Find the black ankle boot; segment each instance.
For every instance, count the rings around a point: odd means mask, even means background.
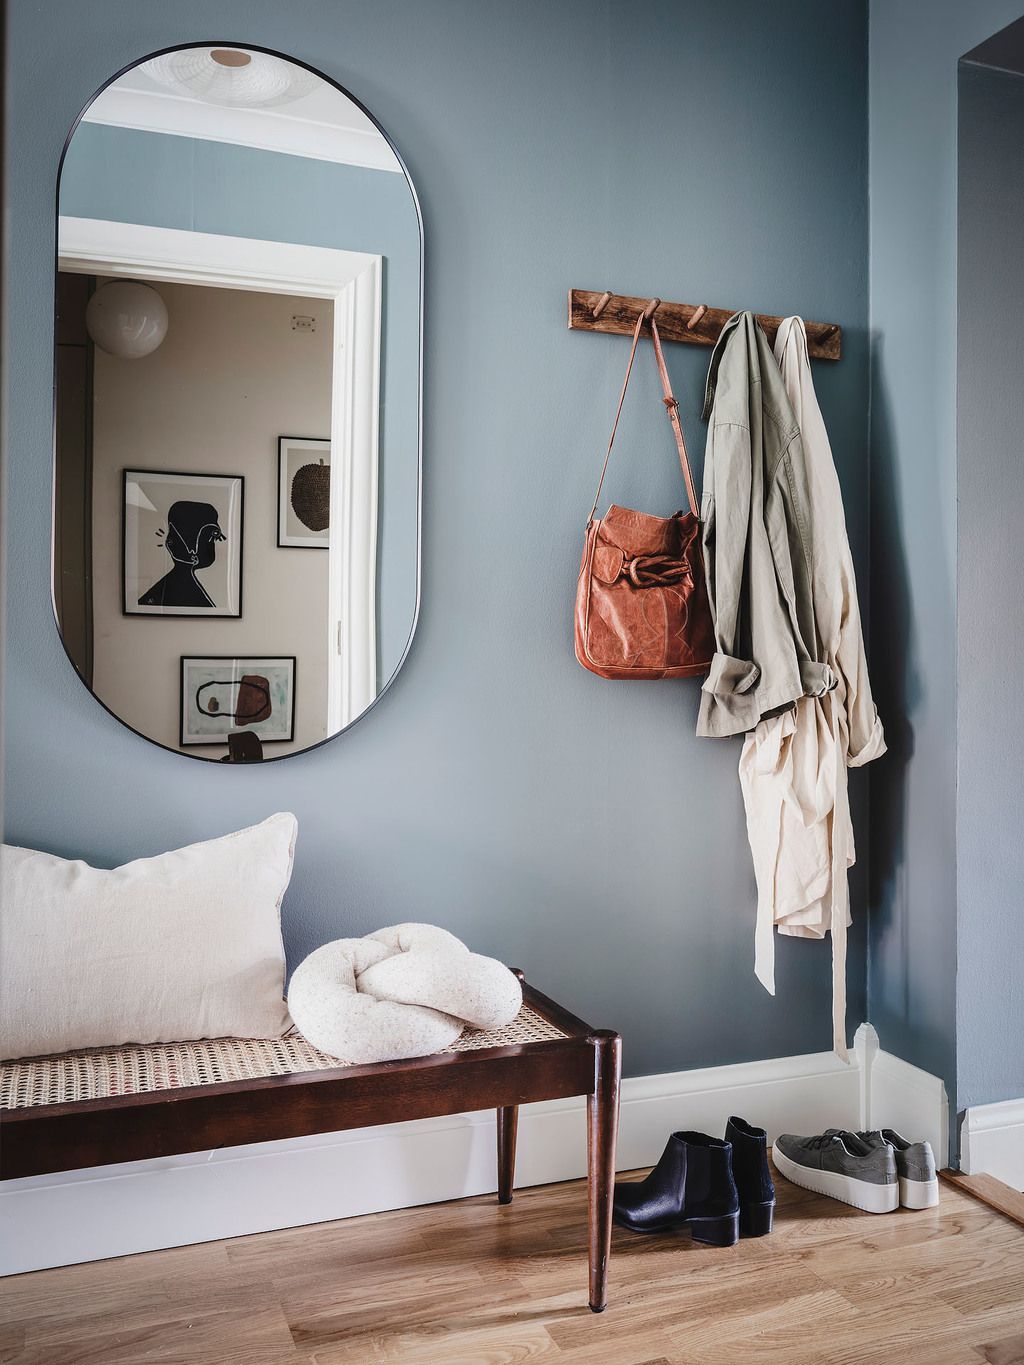
[[[716,1246],[733,1246],[738,1239],[739,1200],[732,1167],[732,1149],[730,1143],[698,1133],[686,1131],[672,1134],[657,1165],[643,1181],[616,1183],[613,1208],[615,1222],[637,1232],[656,1232],[689,1226],[694,1240]]]
[[[761,1236],[772,1232],[775,1191],[767,1160],[767,1144],[765,1130],[754,1127],[741,1118],[731,1117],[726,1126],[725,1139],[732,1145],[734,1174],[740,1201],[740,1231],[745,1236]]]

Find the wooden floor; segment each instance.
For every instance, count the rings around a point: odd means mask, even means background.
[[[187,1365],[369,1365],[375,1362],[470,1365],[558,1362],[562,1365],[751,1365],[766,1361],[795,1365],[1015,1365],[1024,1361],[1024,1227],[946,1184],[940,1209],[875,1216],[806,1193],[780,1179],[776,1232],[725,1250],[695,1247],[687,1237],[614,1235],[610,1308],[598,1317],[586,1309],[585,1192],[581,1182],[521,1192],[507,1208],[483,1198],[16,1277],[0,1282],[0,1359],[7,1365],[123,1365],[136,1362]]]

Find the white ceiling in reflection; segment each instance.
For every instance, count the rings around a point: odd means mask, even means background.
[[[108,86],[87,109],[83,121],[231,143],[369,168],[401,173],[400,164],[383,136],[363,111],[333,86],[297,67],[295,92],[287,100],[272,107],[246,107],[211,101],[184,85],[177,86],[156,80],[137,65]]]

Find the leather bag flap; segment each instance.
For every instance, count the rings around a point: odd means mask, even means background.
[[[615,583],[621,575],[624,562],[624,556],[623,551],[615,546],[604,544],[599,541],[594,550],[592,565],[592,575],[600,581],[609,585]]]

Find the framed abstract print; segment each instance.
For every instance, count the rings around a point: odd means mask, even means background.
[[[292,656],[181,656],[180,725],[180,746],[225,744],[229,733],[245,729],[256,735],[263,744],[292,741],[294,734],[296,659]]]

